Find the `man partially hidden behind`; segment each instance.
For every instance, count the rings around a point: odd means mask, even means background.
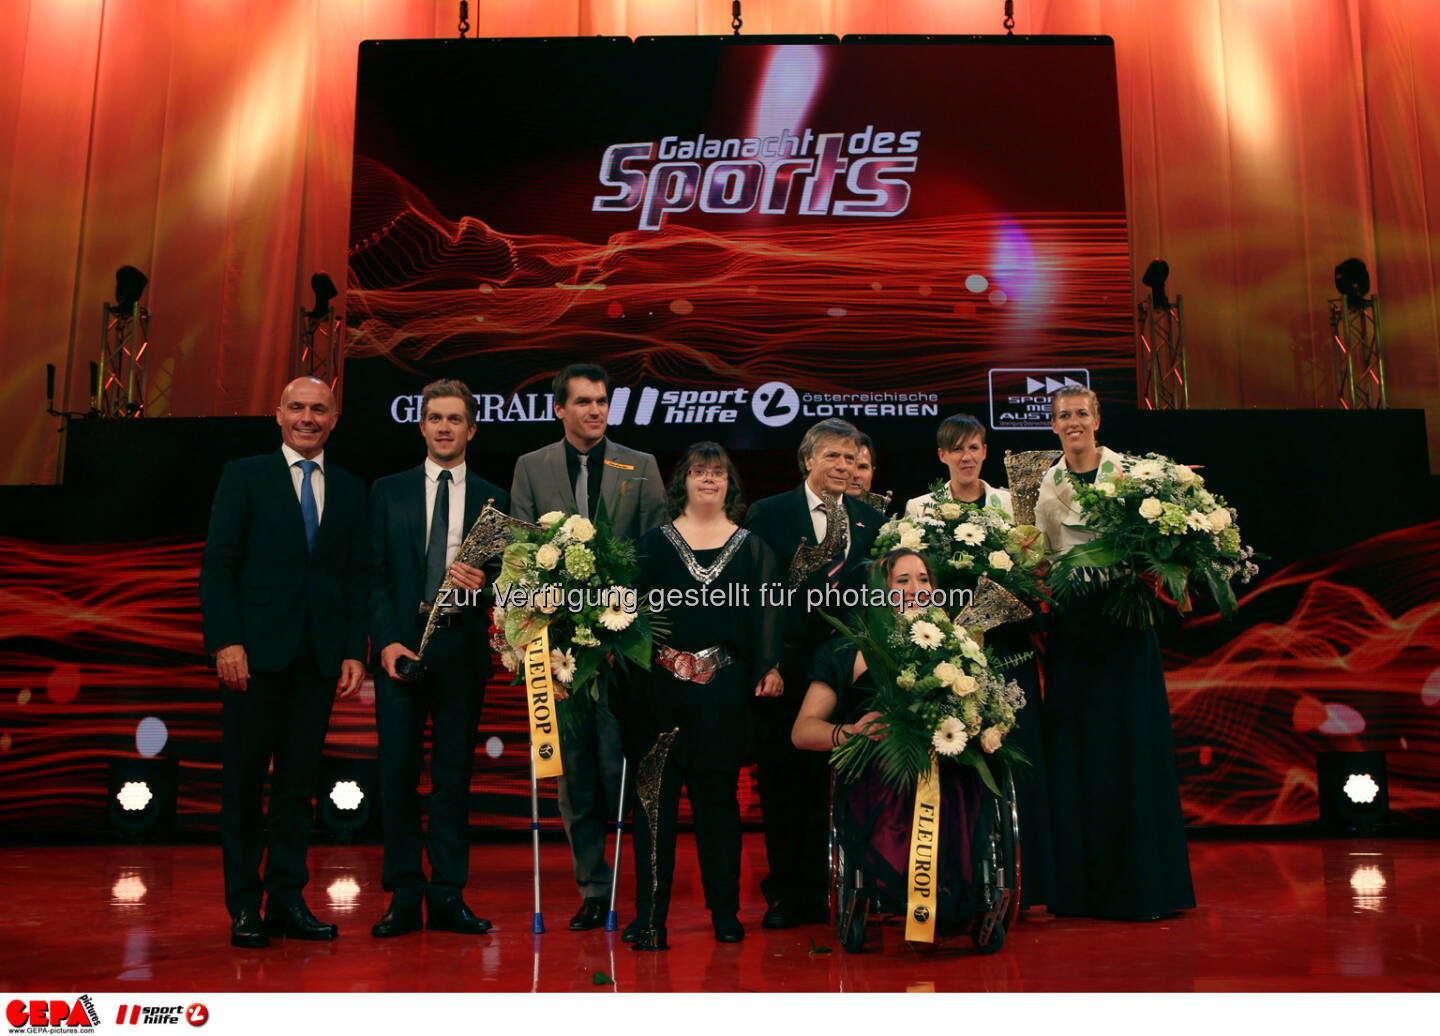
[[[814,651],[832,630],[818,612],[804,607],[808,591],[858,586],[884,516],[856,498],[846,495],[854,479],[861,433],[851,423],[832,417],[808,429],[796,454],[805,481],[795,489],[756,502],[748,512],[745,526],[763,538],[787,569],[802,541],[814,546],[823,543],[827,527],[824,497],[836,497],[842,504],[840,541],[831,558],[795,591],[781,669],[785,690],[780,698],[759,700],[757,787],[761,804],[769,872],[761,887],[769,905],[761,924],[772,929],[828,920],[827,796],[829,775],[824,755],[796,750],[789,736],[808,685],[807,670]]]
[[[469,863],[469,793],[478,723],[491,665],[488,609],[482,604],[486,573],[455,559],[462,540],[488,502],[508,511],[509,496],[466,466],[466,450],[476,431],[476,400],[462,381],[441,380],[424,387],[420,428],[428,453],[422,465],[375,482],[371,495],[370,524],[374,572],[370,597],[370,631],[380,667],[375,676],[384,841],[383,888],[393,895],[388,910],[371,930],[375,937],[399,936],[420,929],[424,903],[427,928],[471,934],[489,932],[492,922],[476,916],[462,899]],[[447,571],[456,591],[440,605],[418,679],[406,681],[396,668],[402,659],[418,659],[417,650]],[[418,789],[427,716],[432,730],[429,825],[423,839]],[[428,881],[422,865],[422,844],[431,866]]]
[[[364,484],[325,459],[324,446],[339,417],[335,397],[324,381],[299,377],[284,388],[276,414],[284,445],[275,453],[228,462],[216,490],[200,575],[205,650],[214,653],[223,699],[221,837],[227,907],[232,917],[231,944],[263,948],[271,935],[316,940],[335,939],[338,927],[318,921],[305,904],[307,836],[313,817],[313,793],[333,700],[356,693],[363,679],[367,637],[365,615],[369,576]],[[268,818],[262,810],[266,773],[273,760]],[[269,900],[261,924],[262,891]],[[265,855],[263,880],[258,870]]]
[[[664,485],[654,456],[627,448],[606,438],[609,408],[609,378],[603,367],[574,363],[559,371],[553,382],[554,411],[565,429],[561,441],[524,455],[517,461],[511,492],[513,516],[532,522],[548,511],[574,512],[594,520],[602,503],[613,520],[617,539],[635,540],[664,521]],[[605,854],[606,832],[619,804],[622,753],[619,730],[604,691],[582,733],[561,743],[564,776],[558,778],[558,796],[563,825],[571,846],[576,880],[583,902],[569,924],[572,931],[596,929],[604,923],[613,875]]]

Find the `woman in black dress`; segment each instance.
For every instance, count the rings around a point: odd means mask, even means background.
[[[725,450],[714,442],[691,445],[679,462],[667,490],[668,521],[639,540],[640,591],[669,626],[650,669],[621,693],[618,714],[623,742],[641,801],[634,818],[637,877],[636,950],[667,949],[666,921],[673,878],[680,788],[686,787],[694,819],[701,878],[717,941],[740,942],[745,932],[738,919],[741,828],[737,791],[740,766],[752,749],[750,702],[756,696],[778,696],[783,689],[777,666],[783,643],[783,615],[778,608],[781,572],[777,559],[762,541],[737,525],[741,490],[737,471]],[[764,585],[771,607],[760,599]]]
[[[1119,625],[1102,615],[1104,581],[1097,579],[1091,592],[1070,602],[1052,617],[1047,636],[1045,667],[1046,750],[1055,859],[1056,892],[1048,904],[1056,915],[1147,921],[1195,906],[1160,646],[1154,628],[1139,630]],[[1036,506],[1036,524],[1059,553],[1090,538],[1067,473],[1096,484],[1122,475],[1127,459],[1095,442],[1101,418],[1098,398],[1087,388],[1068,385],[1052,397],[1052,425],[1065,451],[1060,461],[1044,476]]]

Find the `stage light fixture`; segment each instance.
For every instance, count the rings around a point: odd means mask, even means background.
[[[1353,257],[1343,261],[1334,268],[1334,279],[1337,290],[1350,301],[1352,306],[1359,306],[1370,292],[1371,286],[1370,276],[1366,264],[1358,258]]]
[[[136,840],[142,837],[163,837],[174,832],[178,781],[178,760],[163,758],[126,758],[112,761],[109,768],[107,812],[111,825],[129,839]]]
[[[1315,758],[1321,823],[1340,831],[1365,833],[1371,831],[1384,821],[1388,813],[1388,769],[1385,753],[1378,751],[1322,752]]]
[[[348,843],[367,830],[372,831],[378,812],[378,765],[374,759],[345,759],[326,757],[322,759],[318,793],[320,822],[324,830],[335,842]]]
[[[1157,308],[1169,307],[1170,303],[1166,293],[1166,285],[1170,271],[1169,263],[1159,257],[1150,262],[1142,276],[1142,284],[1151,290],[1153,305]]]
[[[315,297],[315,306],[306,314],[313,320],[318,320],[325,316],[330,307],[331,301],[338,295],[338,291],[332,279],[323,270],[312,275],[311,282],[311,287]]]
[[[148,277],[135,266],[127,265],[119,268],[116,273],[116,308],[126,310],[130,309],[137,304],[148,283]]]

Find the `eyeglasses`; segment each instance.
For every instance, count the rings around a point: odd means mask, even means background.
[[[721,467],[710,468],[692,467],[688,473],[689,476],[697,479],[703,479],[708,477],[716,481],[726,480],[727,476],[727,472],[725,468]]]

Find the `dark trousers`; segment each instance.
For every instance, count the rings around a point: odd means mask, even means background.
[[[689,769],[670,758],[663,773],[653,836],[650,814],[639,804],[633,815],[634,843],[637,875],[636,916],[642,927],[661,927],[666,925],[674,875],[680,790],[683,783],[687,791],[694,820],[696,847],[707,909],[717,918],[733,917],[738,913],[741,846],[741,825],[738,801],[738,770]]]
[[[761,808],[769,874],[762,880],[761,889],[770,905],[784,904],[794,909],[823,908],[829,898],[828,826],[829,771],[826,753],[796,750],[791,739],[791,729],[806,687],[803,671],[784,673],[785,693],[781,698],[756,702],[760,711],[756,779]]]
[[[393,681],[381,670],[375,674],[375,706],[378,735],[384,848],[381,886],[403,904],[418,906],[423,898],[437,903],[460,895],[467,881],[469,860],[469,794],[478,724],[488,672],[479,662],[463,628],[436,629],[425,649],[426,674],[416,682]],[[421,805],[418,785],[423,763],[423,741],[427,718],[431,724],[431,791],[428,804],[428,828],[422,833]],[[430,863],[429,881],[422,867],[422,848]]]
[[[602,681],[600,696],[584,723],[561,743],[564,775],[557,779],[558,803],[564,829],[571,848],[576,883],[582,898],[609,898],[612,870],[606,858],[607,832],[615,821],[619,800],[623,754],[619,726],[611,709],[608,689]]]
[[[284,908],[300,903],[308,877],[306,858],[319,765],[335,693],[336,677],[319,674],[306,638],[292,666],[280,672],[251,672],[246,691],[222,688],[222,783],[220,824],[226,905],[232,915],[244,908],[259,909],[263,891],[273,906]],[[264,808],[264,786],[273,757],[268,815]],[[266,859],[263,882],[259,872],[262,855]]]

